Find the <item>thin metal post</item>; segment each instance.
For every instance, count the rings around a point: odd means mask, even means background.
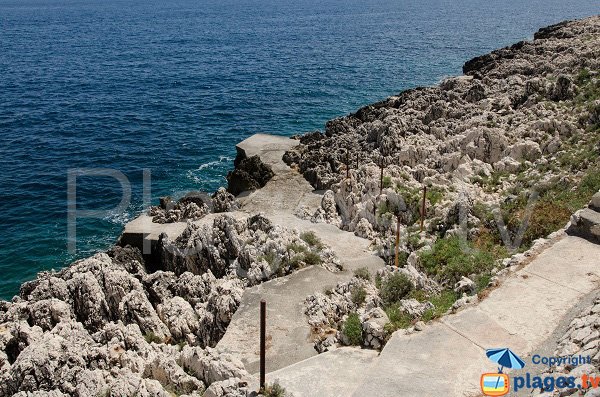
[[[265,386],[265,376],[266,372],[265,368],[266,344],[266,302],[264,299],[260,301],[260,391],[264,390]]]
[[[350,176],[349,173],[350,167],[349,150],[347,150],[346,153],[346,177],[348,180]]]
[[[381,159],[380,166],[380,195],[382,194],[383,184],[383,170],[384,172],[383,165],[383,159]]]
[[[425,203],[427,190],[427,186],[424,186],[423,189],[422,205],[421,210],[421,216],[420,231],[423,232],[424,224],[424,219],[426,215],[426,207]]]
[[[400,233],[400,215],[397,215],[397,222],[396,235],[395,254],[395,265],[397,269],[399,266],[399,253]]]

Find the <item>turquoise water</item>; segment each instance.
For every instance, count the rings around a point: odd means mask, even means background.
[[[466,59],[532,36],[536,28],[570,18],[587,16],[598,12],[598,2],[589,0],[475,1],[285,0],[205,0],[129,1],[0,0],[0,152],[3,167],[0,176],[0,298],[8,299],[18,292],[19,284],[43,270],[60,268],[70,261],[111,245],[125,222],[141,210],[142,168],[152,170],[152,198],[194,189],[210,191],[225,183],[224,176],[235,154],[234,144],[255,132],[287,135],[322,128],[326,120],[410,87],[433,84],[445,76],[459,74]],[[67,169],[79,167],[113,168],[124,173],[132,184],[133,198],[125,213],[114,212],[98,220],[79,220],[77,231],[77,254],[67,253]],[[86,178],[78,180],[78,208],[111,209],[121,200],[120,185],[111,178]]]

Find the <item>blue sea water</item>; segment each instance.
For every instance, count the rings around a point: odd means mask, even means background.
[[[598,0],[422,0],[160,0],[0,0],[0,235],[0,298],[9,299],[18,292],[19,285],[43,270],[58,269],[73,260],[109,246],[120,233],[123,223],[141,211],[142,169],[151,169],[153,198],[193,190],[211,191],[225,183],[224,177],[235,154],[234,144],[255,132],[289,135],[322,128],[327,120],[410,87],[433,84],[448,75],[460,74],[464,60],[529,37],[540,27],[566,19],[588,16],[599,12]],[[125,213],[114,212],[98,220],[79,220],[77,227],[77,254],[67,252],[67,170],[79,167],[112,168],[124,173],[132,184],[133,198]],[[88,177],[77,180],[78,209],[111,209],[121,201],[121,185],[111,178]]]

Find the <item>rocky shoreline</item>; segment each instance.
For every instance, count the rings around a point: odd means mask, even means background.
[[[355,271],[356,277],[327,291],[315,291],[306,298],[305,313],[315,335],[315,347],[320,353],[347,343],[379,350],[395,330],[418,331],[428,320],[485,296],[484,291],[542,247],[548,234],[562,228],[575,210],[583,207],[600,187],[600,49],[600,17],[565,22],[538,30],[533,41],[519,43],[470,60],[464,66],[465,75],[444,80],[438,86],[412,89],[327,123],[325,131],[304,134],[282,159],[306,178],[316,190],[324,190],[319,207],[301,204],[293,211],[298,218],[332,225],[371,241],[372,246],[389,265],[376,272]],[[172,223],[182,230],[177,235],[161,234],[152,243],[152,252],[142,256],[142,240],[123,234],[118,244],[108,251],[74,263],[59,272],[43,272],[34,280],[23,284],[17,297],[9,302],[0,302],[0,396],[247,396],[252,394],[253,376],[247,372],[240,358],[214,348],[226,332],[247,288],[318,265],[331,272],[344,271],[344,262],[315,233],[300,232],[255,211],[246,211],[238,198],[246,191],[264,188],[278,173],[258,156],[239,152],[228,178],[228,189],[221,188],[211,196],[194,192],[176,201],[166,198],[142,216],[158,229]],[[533,191],[541,198],[527,218],[531,227],[521,236],[526,254],[503,250],[506,237],[497,231],[493,205],[503,211],[509,241],[514,241]],[[599,196],[595,196],[588,210],[580,211],[573,217],[569,231],[598,242],[600,223],[596,217]],[[447,257],[451,244],[463,237],[471,250],[458,269]],[[419,230],[422,186],[427,186],[423,232]],[[350,317],[358,324],[358,336],[347,331]],[[396,231],[402,238],[396,252]]]

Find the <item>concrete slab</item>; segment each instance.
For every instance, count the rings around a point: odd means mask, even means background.
[[[174,239],[178,237],[184,230],[186,226],[186,222],[178,222],[161,224],[152,222],[152,217],[146,214],[142,214],[125,225],[123,233],[124,236],[142,235],[146,235],[146,238],[150,240],[158,240],[159,235],[164,232],[171,238]]]
[[[514,351],[523,352],[529,348],[528,343],[519,334],[508,331],[495,321],[493,317],[483,311],[478,307],[470,307],[454,315],[444,317],[440,320],[451,329],[460,334],[479,346],[484,349],[493,348],[504,346],[510,346]]]
[[[217,346],[224,351],[236,354],[242,361],[249,372],[254,373],[259,370],[259,310],[261,298],[267,301],[267,336],[266,367],[269,373],[316,355],[313,345],[310,328],[304,313],[303,303],[307,296],[316,292],[321,292],[326,289],[337,284],[340,280],[349,279],[351,275],[341,275],[330,272],[318,266],[313,266],[299,271],[289,276],[278,278],[248,289],[244,293],[240,306],[234,315],[226,333]]]
[[[367,374],[365,383],[359,386],[351,396],[356,397],[374,396],[381,397],[411,397],[415,396],[424,397],[475,395],[479,391],[479,380],[482,373],[493,369],[481,348],[452,330],[440,321],[426,327],[424,331],[405,336],[397,332],[388,343],[375,364]]]
[[[350,396],[364,380],[369,368],[373,365],[379,353],[375,351],[350,347],[342,347],[330,352],[327,352],[266,375],[266,382],[270,384],[277,382],[285,386],[286,390],[296,396],[343,397]]]
[[[537,260],[530,264],[524,271],[545,278],[558,284],[581,292],[586,293],[600,285],[600,245],[591,244],[586,240],[582,238],[573,236],[567,236],[553,245],[553,249],[543,252],[539,255]],[[597,255],[589,255],[595,251]]]

